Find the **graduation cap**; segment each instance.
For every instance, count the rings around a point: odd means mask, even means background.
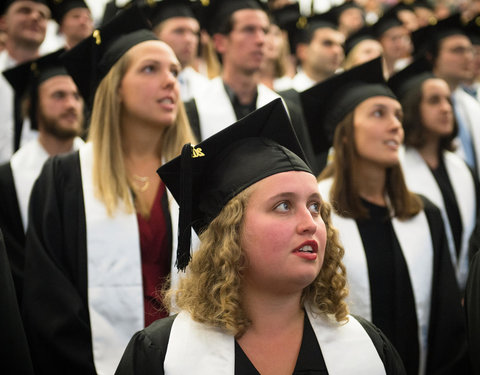
[[[71,10],[77,8],[81,8],[90,9],[84,0],[49,0],[49,6],[51,10],[52,14],[52,18],[60,25],[62,22],[65,15]]]
[[[6,12],[10,5],[14,3],[15,1],[19,1],[17,0],[4,0],[0,2],[0,15],[2,15]],[[44,5],[48,6],[47,1],[48,0],[29,0],[38,3],[44,4]]]
[[[412,40],[416,54],[421,54],[427,51],[431,51],[434,49],[438,48],[438,42],[447,37],[454,35],[467,35],[466,33],[465,24],[461,17],[461,13],[456,13],[448,17],[440,20],[434,24],[429,25],[419,29],[412,33]]]
[[[276,24],[279,28],[284,30],[288,30],[291,26],[296,24],[301,15],[300,12],[300,7],[298,2],[288,4],[284,6],[271,10],[270,13],[272,23]]]
[[[375,96],[385,96],[396,98],[392,91],[387,86],[383,76],[381,58],[379,57],[361,65],[352,68],[342,73],[333,76],[300,93],[300,97],[315,154],[319,155],[327,153],[332,145],[336,127],[347,114],[354,110],[357,105],[369,98]]]
[[[350,0],[348,0],[341,4],[333,7],[330,9],[338,24],[338,21],[343,12],[349,9],[357,9],[364,13],[364,9],[359,5],[355,2]]]
[[[194,4],[199,4],[193,2],[189,0],[163,0],[161,1],[151,2],[153,3],[147,2],[143,7],[143,8],[148,18],[152,24],[152,27],[155,28],[159,24],[164,21],[170,18],[179,17],[198,18],[194,12]]]
[[[467,35],[470,39],[473,45],[480,45],[480,15],[476,15],[473,19],[471,19],[465,27],[465,31]]]
[[[286,171],[304,171],[312,174],[281,99],[276,99],[195,146],[185,145],[181,155],[159,168],[157,172],[180,206],[178,251],[177,249],[177,268],[181,270],[185,269],[190,259],[190,236],[192,227],[199,234],[206,228],[232,198],[253,184],[269,176]]]
[[[422,56],[414,60],[413,62],[403,69],[390,77],[387,83],[388,85],[398,98],[400,102],[412,89],[417,87],[423,83],[426,80],[434,77],[431,65],[426,58]]]
[[[411,2],[411,6],[414,10],[417,8],[423,8],[434,11],[434,9],[433,5],[428,1],[426,0],[415,0]]]
[[[109,22],[105,25],[95,30],[91,36],[85,39],[71,49],[64,53],[61,57],[68,71],[76,83],[80,92],[89,105],[92,104],[96,89],[101,81],[106,75],[114,64],[132,47],[142,42],[150,40],[158,40],[154,33],[150,30],[150,26],[137,5],[133,5],[127,9],[123,10]]]
[[[348,37],[345,41],[344,45],[345,57],[356,45],[365,40],[377,40],[372,26],[365,26],[360,29]]]
[[[246,9],[251,9],[266,10],[265,6],[258,0],[211,0],[206,2],[202,1],[203,6],[204,5],[201,17],[202,28],[206,29],[209,35],[212,35],[216,33],[223,33],[230,18],[233,13],[239,10]]]
[[[23,98],[29,98],[30,102],[28,115],[33,129],[38,129],[37,118],[38,96],[38,87],[47,80],[53,77],[61,75],[68,75],[67,71],[60,60],[59,56],[64,52],[63,48],[54,52],[33,60],[26,62],[4,71],[3,74],[14,90],[15,94],[15,149],[19,148],[20,138],[23,122],[23,116],[19,108]]]
[[[372,25],[373,32],[377,39],[381,38],[382,35],[390,29],[396,27],[403,26],[403,22],[399,18],[397,12],[391,9],[386,12],[378,19],[376,23]]]

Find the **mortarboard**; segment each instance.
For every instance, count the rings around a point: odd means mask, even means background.
[[[106,75],[114,64],[131,48],[137,44],[145,41],[158,39],[151,30],[147,21],[140,10],[136,5],[132,5],[127,9],[123,10],[106,24],[93,32],[92,36],[85,39],[73,48],[64,53],[61,57],[68,71],[76,83],[80,92],[88,104],[92,104],[96,89],[101,81]]]
[[[478,14],[472,19],[471,19],[465,27],[465,31],[467,35],[470,39],[473,45],[480,45],[480,14]]]
[[[422,56],[416,59],[410,64],[390,77],[387,84],[395,94],[400,101],[414,88],[422,84],[426,79],[433,78],[432,67],[425,57]]]
[[[364,9],[359,5],[355,2],[350,0],[346,0],[344,3],[333,7],[330,9],[338,24],[338,20],[343,12],[349,9],[357,9],[364,13]]]
[[[7,10],[11,4],[19,0],[4,0],[0,2],[0,15],[3,15]],[[38,3],[44,4],[44,5],[48,6],[47,1],[48,0],[29,0]]]
[[[360,29],[348,37],[345,41],[344,46],[345,56],[347,56],[350,51],[358,44],[364,40],[377,40],[372,26],[365,26]]]
[[[152,27],[155,28],[159,24],[164,21],[170,18],[179,17],[198,18],[194,12],[194,4],[198,4],[188,0],[163,0],[161,1],[157,1],[152,4],[148,2],[143,7],[147,17],[150,21],[152,23]]]
[[[51,10],[52,14],[52,18],[60,25],[64,16],[71,10],[77,8],[84,8],[89,9],[88,6],[84,0],[49,0],[49,6]]]
[[[287,30],[292,24],[295,25],[300,17],[300,11],[299,2],[288,4],[279,8],[274,9],[270,11],[271,21],[275,24],[281,29]]]
[[[448,17],[440,20],[436,23],[420,28],[412,33],[412,40],[415,52],[418,55],[437,47],[439,41],[449,36],[456,35],[466,35],[465,25],[461,18],[461,13],[456,13]]]
[[[160,167],[157,172],[180,206],[179,233],[177,256],[177,268],[183,270],[187,266],[190,259],[190,241],[191,227],[200,234],[220,212],[229,200],[251,185],[271,175],[288,171],[303,171],[313,173],[306,163],[304,155],[281,99],[277,99],[260,108],[228,127],[193,147],[189,144],[185,145],[180,156]]]
[[[238,10],[247,9],[252,9],[265,10],[265,8],[259,0],[210,0],[207,5],[202,8],[202,16],[201,16],[203,28],[205,28],[209,35],[212,35],[216,33],[222,33],[226,27],[231,15]]]
[[[391,28],[396,27],[403,26],[403,22],[399,19],[396,10],[389,9],[378,19],[376,23],[372,25],[373,31],[377,39],[381,38],[382,35]]]
[[[37,117],[38,88],[40,84],[53,77],[60,75],[68,75],[67,71],[61,61],[59,57],[65,51],[63,48],[54,52],[36,59],[23,63],[3,72],[3,74],[14,90],[16,98],[20,98],[30,97],[29,117],[31,122],[32,129],[38,129]],[[16,124],[21,122],[14,121]]]
[[[332,145],[336,127],[340,121],[360,103],[373,96],[385,96],[396,98],[392,91],[388,88],[383,76],[381,59],[380,57],[363,64],[352,68],[342,73],[333,76],[300,93],[300,97],[315,154],[320,155],[326,153]]]
[[[433,5],[427,0],[413,0],[410,5],[413,9],[418,8],[425,8],[433,11],[434,9]]]

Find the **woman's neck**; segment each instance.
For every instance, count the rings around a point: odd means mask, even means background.
[[[361,162],[358,168],[358,182],[357,180],[359,196],[372,203],[382,206],[386,206],[385,196],[386,174],[386,168],[378,166],[369,165]]]
[[[434,169],[438,167],[440,160],[440,156],[439,152],[440,146],[440,140],[437,138],[429,138],[423,146],[418,149],[418,151],[424,160],[430,168]]]

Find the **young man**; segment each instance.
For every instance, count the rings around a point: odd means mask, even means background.
[[[260,83],[259,71],[264,58],[263,49],[265,42],[265,36],[270,24],[267,13],[263,10],[259,2],[250,0],[228,1],[212,1],[207,14],[208,24],[207,29],[213,39],[216,51],[221,57],[223,68],[221,76],[211,80],[205,91],[200,95],[196,95],[192,101],[186,103],[187,112],[193,129],[199,140],[205,139],[223,129],[258,108],[280,96]],[[309,161],[315,170],[313,153],[300,108],[292,103],[287,103],[292,122]]]
[[[20,304],[23,279],[23,273],[25,234],[28,218],[28,206],[31,189],[42,168],[43,164],[49,156],[68,152],[78,148],[84,143],[78,136],[82,133],[83,117],[83,102],[73,81],[59,61],[58,57],[65,50],[60,50],[53,53],[8,70],[4,74],[18,95],[25,98],[25,105],[29,107],[28,115],[33,129],[38,129],[38,138],[30,141],[23,146],[14,154],[9,162],[0,166],[0,193],[4,198],[0,203],[0,226],[4,233],[5,241],[17,292],[17,298]]]
[[[5,50],[0,53],[0,71],[3,71],[25,61],[36,58],[39,53],[39,48],[45,37],[47,22],[50,16],[50,11],[45,0],[6,0],[0,7],[0,28],[6,32],[7,36]],[[27,128],[22,132],[22,122],[15,122],[15,108],[13,91],[8,83],[0,74],[0,96],[2,100],[0,107],[0,162],[8,160],[20,144],[21,136],[26,140],[32,138],[32,133]]]

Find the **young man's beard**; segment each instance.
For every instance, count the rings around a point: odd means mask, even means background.
[[[67,140],[81,135],[82,131],[83,116],[80,113],[77,120],[78,126],[74,128],[62,128],[58,123],[58,118],[54,118],[45,116],[43,112],[39,109],[39,123],[41,123],[44,131],[51,135],[52,135],[61,140]]]

